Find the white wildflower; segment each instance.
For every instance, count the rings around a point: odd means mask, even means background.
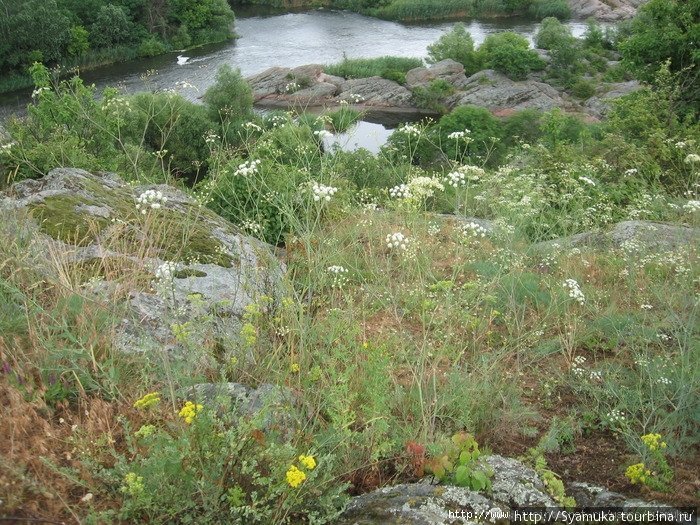
[[[317,202],[327,202],[331,200],[331,197],[339,190],[335,187],[322,185],[314,181],[312,187],[313,196],[313,200]]]
[[[573,279],[568,279],[564,282],[563,286],[569,290],[569,297],[575,300],[582,305],[585,303],[585,297],[577,281]]]

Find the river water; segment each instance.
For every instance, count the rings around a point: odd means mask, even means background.
[[[316,10],[307,12],[260,16],[239,12],[234,31],[241,37],[235,40],[178,53],[174,53],[112,65],[85,72],[81,75],[87,83],[96,85],[99,89],[109,86],[115,86],[128,93],[145,90],[175,89],[188,99],[195,100],[212,84],[218,67],[226,63],[240,70],[244,76],[253,75],[273,66],[291,67],[313,63],[327,64],[340,61],[345,56],[352,58],[388,55],[412,57],[426,57],[426,48],[452,27],[452,23],[422,24],[404,24],[376,19],[352,13],[324,10]],[[488,34],[505,30],[513,30],[532,40],[539,25],[531,20],[509,18],[484,21],[469,21],[465,23],[476,44],[480,44]],[[360,129],[350,135],[348,147],[352,149],[352,141],[376,151],[378,142],[383,142],[389,132],[381,126],[372,127],[368,136],[360,123]],[[18,112],[28,101],[29,91],[0,95],[0,120]],[[585,31],[585,22],[572,21],[567,23],[576,37]],[[189,57],[184,64],[178,64],[178,56]]]

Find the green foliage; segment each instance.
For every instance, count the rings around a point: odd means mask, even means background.
[[[456,23],[449,32],[443,35],[434,43],[428,46],[428,63],[435,63],[447,59],[451,59],[462,64],[465,68],[465,74],[468,76],[480,70],[481,66],[480,57],[475,50],[473,39],[462,23]]]
[[[83,26],[75,26],[70,29],[71,40],[67,50],[69,55],[78,57],[84,55],[89,50],[90,46],[88,38],[89,33]]]
[[[242,77],[239,70],[233,70],[229,65],[222,65],[217,72],[215,83],[204,93],[203,100],[207,108],[211,120],[221,122],[225,125],[240,123],[249,118],[252,112],[253,98],[252,91],[249,85]]]
[[[361,112],[347,106],[343,106],[338,109],[327,114],[327,116],[330,120],[330,124],[333,130],[333,131],[341,133],[346,131],[353,125],[359,121],[361,117]]]
[[[431,473],[440,481],[477,491],[488,491],[491,486],[491,479],[493,473],[489,467],[480,461],[481,455],[478,444],[472,435],[465,433],[459,433],[454,435],[444,448],[441,455],[426,462],[426,470]]]
[[[132,44],[134,36],[134,28],[133,23],[129,18],[123,8],[114,4],[108,4],[101,7],[96,15],[90,31],[92,46],[96,48],[111,47]]]
[[[548,17],[542,20],[540,27],[535,37],[535,43],[538,48],[549,50],[566,45],[570,45],[573,37],[569,28],[554,17]]]
[[[447,112],[444,103],[445,98],[454,93],[455,89],[450,83],[443,79],[435,79],[426,87],[419,86],[413,89],[413,99],[418,107],[431,110],[440,113]]]
[[[698,53],[698,35],[700,35],[700,2],[696,0],[651,0],[641,6],[626,35],[621,38],[618,47],[625,61],[641,79],[649,81],[653,80],[658,70],[666,61],[670,61],[669,67],[671,72],[681,73],[684,87],[683,99],[687,102],[691,110],[697,114],[698,109],[697,102],[700,92],[698,80],[700,73],[700,57]]]
[[[405,83],[405,74],[410,70],[423,65],[421,59],[387,56],[367,59],[352,59],[346,58],[341,62],[337,64],[331,65],[325,67],[325,72],[329,74],[347,78],[365,78],[373,76],[380,76],[401,83]]]
[[[88,0],[84,1],[72,0],[6,0],[3,5],[3,15],[0,19],[0,77],[15,76],[21,78],[27,74],[27,67],[36,62],[70,67],[79,63],[82,67],[135,58],[139,56],[151,56],[171,50],[230,38],[233,13],[225,0],[164,0],[156,2],[140,0]],[[14,85],[0,83],[1,89],[11,89]]]
[[[479,53],[483,58],[483,62],[485,66],[496,70],[515,80],[524,79],[529,72],[544,69],[545,64],[535,51],[529,48],[529,43],[524,36],[509,31],[489,35],[479,49]]]
[[[214,523],[235,520],[253,524],[294,523],[299,516],[314,515],[316,524],[332,523],[339,515],[346,498],[343,484],[334,483],[330,491],[326,485],[332,482],[337,462],[331,454],[309,456],[306,449],[297,451],[294,445],[274,436],[265,436],[259,428],[267,409],[251,422],[231,416],[236,413],[231,400],[205,400],[191,421],[167,426],[144,425],[135,432],[123,421],[130,454],[118,456],[115,467],[99,474],[107,483],[120,485],[123,503],[116,516],[110,511],[94,516],[101,521],[117,517],[122,520],[155,522],[178,520],[184,522]],[[304,475],[300,487],[290,487],[285,474],[293,465]],[[312,469],[305,465],[299,458],[313,459]]]
[[[547,462],[539,448],[533,448],[528,450],[528,454],[527,458],[531,463],[545,486],[548,492],[556,502],[566,508],[573,508],[577,505],[574,498],[566,495],[564,484],[558,475],[548,468]]]
[[[549,17],[555,17],[559,19],[568,19],[571,15],[571,11],[568,2],[565,0],[533,0],[529,8],[529,13],[537,19],[541,19]]]
[[[579,79],[572,85],[571,90],[572,94],[578,98],[585,100],[593,96],[596,91],[595,84],[589,80]]]

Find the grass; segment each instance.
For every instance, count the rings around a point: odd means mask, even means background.
[[[390,56],[383,56],[383,57],[364,59],[353,59],[345,58],[341,63],[325,66],[325,73],[346,78],[365,78],[375,76],[379,76],[402,84],[405,83],[405,74],[410,70],[423,65],[422,60],[415,58],[394,57]]]
[[[266,115],[236,129],[242,139],[235,144],[210,131],[207,180],[185,191],[198,200],[190,213],[174,213],[181,204],[172,201],[142,219],[130,188],[105,192],[87,178],[88,190],[110,205],[124,225],[88,224],[73,213],[84,185],[67,197],[54,196],[28,210],[41,224],[38,229],[24,213],[3,212],[0,225],[0,394],[10,439],[0,441],[0,482],[9,489],[3,497],[9,516],[84,521],[303,523],[313,514],[318,523],[334,523],[350,495],[389,484],[416,481],[420,463],[443,455],[446,439],[470,431],[482,447],[511,456],[530,456],[545,479],[592,481],[635,496],[692,506],[698,502],[692,487],[697,474],[699,358],[697,283],[700,273],[697,245],[657,251],[631,241],[602,249],[536,243],[558,236],[605,229],[621,219],[644,219],[700,226],[697,207],[686,192],[697,179],[692,127],[682,128],[684,142],[656,128],[651,145],[666,148],[646,166],[650,149],[638,147],[630,133],[611,159],[602,140],[620,140],[616,128],[567,138],[560,112],[540,115],[547,124],[531,143],[512,143],[499,166],[489,166],[490,149],[476,149],[473,141],[496,142],[478,119],[457,123],[451,138],[429,124],[402,125],[379,155],[322,150],[313,131],[328,124],[329,117]],[[129,298],[138,292],[152,301],[174,301],[163,282],[146,269],[154,254],[175,261],[197,251],[209,252],[217,223],[214,210],[245,233],[281,246],[287,272],[271,293],[253,289],[240,317],[198,295],[171,305],[157,321],[166,343],[138,352],[121,352],[117,335],[128,318],[139,340],[139,322],[129,317]],[[160,158],[142,142],[129,142],[122,130],[135,122],[147,128],[150,122],[133,108],[111,117],[92,107],[92,96],[60,99],[66,114],[77,105],[85,117],[76,131],[61,113],[61,134],[36,146],[41,152],[81,147],[77,140],[60,141],[75,132],[88,143],[106,128],[114,133],[114,154]],[[641,436],[659,432],[668,446],[662,453],[676,474],[665,492],[630,484],[626,468],[650,458]],[[238,384],[277,393],[274,405],[245,415],[231,399],[187,395],[197,383]],[[33,158],[33,125],[50,135],[54,107],[44,104],[2,159],[12,166]],[[41,232],[70,243],[98,241],[118,255],[76,263],[64,249],[47,243]],[[663,186],[643,175],[664,158],[669,178],[691,186]],[[444,161],[420,166],[415,152],[429,142]],[[492,227],[483,231],[462,216],[490,219]],[[173,180],[167,163],[162,162],[161,180]],[[148,409],[134,405],[143,398],[154,400]],[[186,271],[173,278],[196,278]]]

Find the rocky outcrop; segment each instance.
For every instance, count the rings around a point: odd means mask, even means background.
[[[26,214],[34,226],[47,252],[67,267],[74,266],[85,279],[85,288],[93,292],[98,300],[105,300],[119,293],[127,295],[128,310],[114,337],[117,346],[124,351],[145,351],[154,348],[175,350],[181,346],[182,332],[199,319],[208,319],[212,333],[238,334],[240,330],[240,319],[246,307],[263,295],[273,300],[280,295],[283,268],[274,256],[270,246],[240,234],[234,226],[175,188],[168,186],[130,186],[113,174],[93,174],[77,169],[55,169],[42,179],[23,181],[12,186],[0,201],[0,210],[14,214]],[[150,190],[155,199],[137,208],[139,197]],[[181,325],[180,341],[174,325]],[[209,315],[215,309],[217,316]]]
[[[451,97],[447,100],[448,107],[452,108],[468,104],[487,108],[495,112],[532,108],[546,111],[557,107],[567,109],[576,109],[574,103],[566,99],[554,88],[545,83],[533,80],[514,81],[503,75],[492,70],[483,70],[469,77],[463,86],[462,90]]]
[[[645,2],[645,0],[569,0],[572,16],[579,19],[586,19],[590,17],[603,21],[613,22],[632,18],[636,13],[639,6]]]
[[[544,485],[534,470],[517,460],[494,455],[485,458],[485,463],[493,470],[492,487],[488,496],[465,488],[437,485],[427,483],[405,484],[382,489],[353,498],[338,525],[388,525],[393,524],[412,525],[471,524],[485,521],[495,523],[510,509],[525,507],[556,507],[555,503],[547,493]],[[481,519],[470,518],[470,513],[482,513]]]
[[[529,108],[549,110],[557,107],[573,111],[580,111],[581,107],[572,100],[549,85],[534,78],[522,81],[514,81],[503,75],[492,70],[481,71],[469,77],[465,75],[463,66],[452,60],[444,60],[428,67],[415,68],[406,74],[406,86],[380,77],[373,77],[347,80],[323,73],[322,67],[317,65],[302,66],[297,68],[272,68],[247,79],[251,85],[257,106],[279,108],[330,108],[345,104],[349,104],[361,110],[369,111],[378,110],[399,112],[411,115],[433,114],[435,112],[418,107],[413,95],[413,90],[428,87],[436,80],[443,80],[453,88],[453,94],[445,97],[444,104],[449,109],[468,104],[488,108],[496,114],[506,115],[514,111]],[[615,95],[611,92],[610,99]]]
[[[616,99],[634,92],[642,88],[641,84],[635,80],[625,82],[608,84],[603,87],[598,94],[588,99],[584,106],[586,112],[598,118],[602,118],[606,115],[610,108],[611,102]]]
[[[415,68],[407,72],[406,77],[406,86],[412,89],[419,87],[427,87],[432,82],[436,80],[442,80],[450,84],[456,89],[461,89],[466,85],[467,79],[463,65],[451,59],[447,59],[436,63],[428,67],[423,67]]]
[[[624,248],[633,251],[636,247],[660,251],[667,251],[685,247],[691,247],[700,245],[700,229],[676,224],[636,220],[617,223],[609,231],[593,232],[587,232],[540,243],[533,246],[534,250],[549,249],[556,247],[586,247],[603,249],[612,248]]]

